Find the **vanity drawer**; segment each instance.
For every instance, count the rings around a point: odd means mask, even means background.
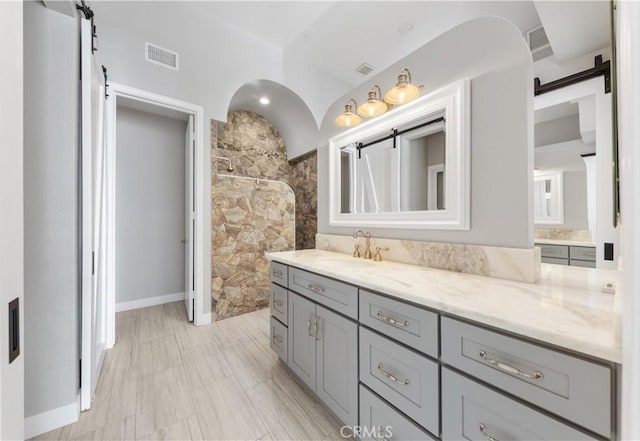
[[[605,437],[611,437],[612,375],[610,367],[591,362],[495,332],[446,317],[441,318],[441,337],[442,361],[522,399],[574,422]]]
[[[542,263],[554,264],[559,265],[565,265],[565,266],[569,265],[569,260],[567,259],[554,258],[546,257],[542,257],[541,260]]]
[[[569,265],[572,266],[590,268],[596,268],[596,262],[592,261],[587,261],[575,260],[571,259]]]
[[[358,316],[358,287],[292,267],[289,270],[289,289],[311,299],[316,302],[345,315],[357,320]]]
[[[569,258],[569,247],[564,245],[540,244],[541,252],[541,257],[547,257],[567,259]]]
[[[596,262],[596,251],[595,247],[589,247],[569,246],[570,260],[576,260],[589,261]]]
[[[287,323],[288,299],[288,294],[286,289],[280,286],[275,284],[271,284],[271,301],[270,305],[271,315],[275,317],[279,320],[286,325]]]
[[[552,440],[556,441],[565,440],[573,441],[595,439],[575,429],[538,412],[503,395],[451,371],[446,368],[442,368],[442,423],[443,427],[442,440]],[[596,403],[590,403],[593,407]]]
[[[270,319],[270,345],[273,350],[278,354],[279,358],[285,362],[287,362],[287,352],[288,348],[287,341],[287,327],[281,323],[272,316]]]
[[[377,393],[415,421],[434,434],[439,434],[439,385],[438,364],[423,356],[361,326],[360,331],[360,381]]]
[[[361,385],[360,388],[360,403],[359,407],[360,419],[360,425],[363,431],[368,431],[368,433],[363,433],[361,439],[366,440],[380,440],[384,439],[388,440],[409,441],[435,439],[434,437],[406,417],[369,390],[369,389]]]
[[[359,304],[359,312],[360,322],[384,334],[435,358],[438,358],[438,314],[366,291],[360,289]]]
[[[276,283],[282,286],[287,287],[288,281],[288,268],[286,265],[276,262],[271,262],[270,272],[271,282]]]

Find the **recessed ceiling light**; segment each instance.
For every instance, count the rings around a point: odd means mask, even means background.
[[[269,98],[265,96],[261,97],[260,96],[259,103],[263,105],[268,105],[270,102]]]

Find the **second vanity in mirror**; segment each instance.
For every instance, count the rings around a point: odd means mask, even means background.
[[[597,77],[536,96],[535,103],[533,195],[534,209],[535,245],[541,248],[542,262],[563,265],[613,269],[617,268],[617,256],[619,252],[619,232],[612,222],[611,211],[614,201],[612,185],[612,142],[611,93],[606,91],[603,77]]]

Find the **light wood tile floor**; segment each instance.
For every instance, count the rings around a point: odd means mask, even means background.
[[[116,343],[106,356],[92,409],[82,413],[78,422],[39,436],[33,440],[339,440],[340,423],[306,390],[297,383],[269,346],[269,313],[267,309],[220,321],[199,328],[187,322],[183,302],[118,313],[116,319]]]

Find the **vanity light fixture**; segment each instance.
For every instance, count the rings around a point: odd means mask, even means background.
[[[417,86],[411,83],[411,72],[405,67],[398,76],[398,80],[395,87],[386,92],[384,99],[385,102],[392,105],[397,105],[407,103],[413,100],[419,96],[422,90],[422,86]]]
[[[361,117],[353,112],[353,107],[358,108],[357,102],[353,99],[350,99],[345,105],[345,109],[343,113],[338,116],[335,120],[335,124],[340,127],[352,127],[358,125],[361,121]],[[354,106],[350,105],[353,101]]]
[[[382,94],[380,87],[378,85],[374,85],[368,93],[368,100],[359,107],[358,106],[357,112],[360,116],[369,118],[379,116],[386,112],[388,109],[388,105],[380,99]]]

